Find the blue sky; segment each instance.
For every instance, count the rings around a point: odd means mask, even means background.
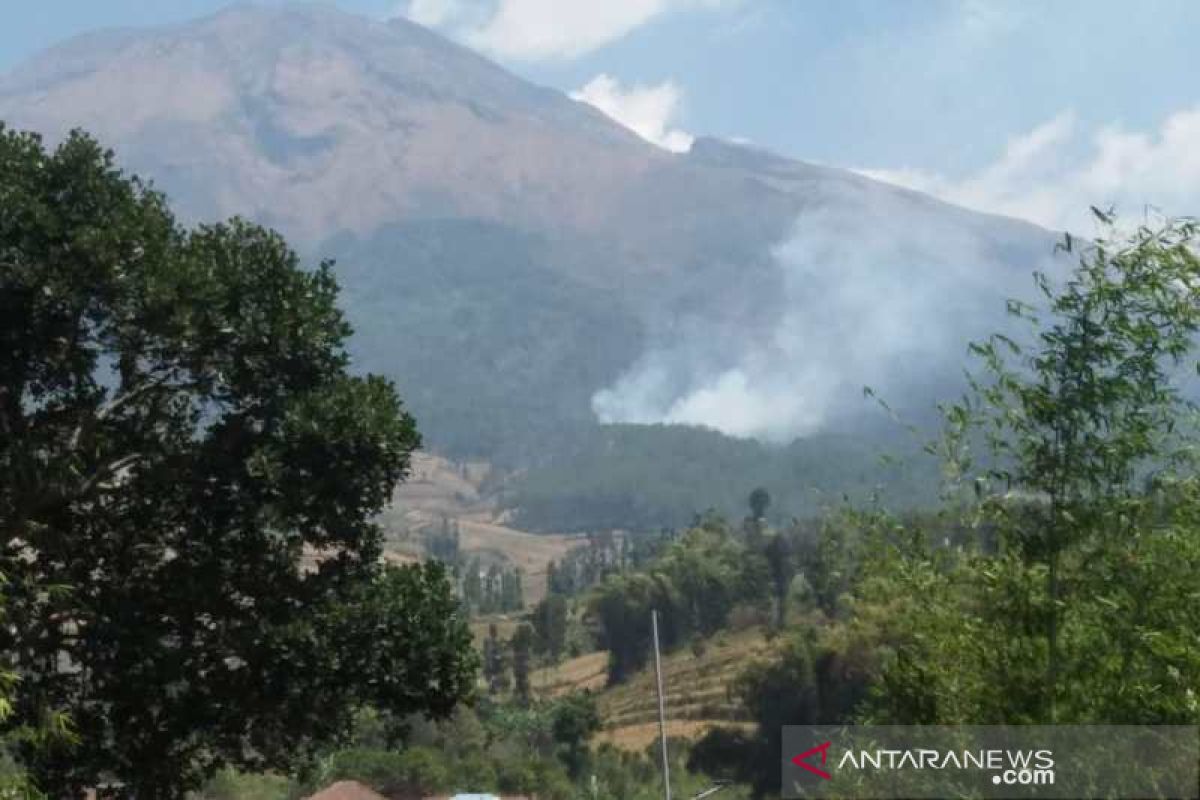
[[[1151,202],[1174,214],[1200,213],[1200,51],[1196,49],[1200,4],[1191,0],[1149,0],[1139,3],[1108,0],[886,0],[337,0],[342,9],[378,17],[402,14],[437,28],[537,82],[573,92],[662,145],[683,150],[690,134],[741,138],[797,158],[854,168],[971,206],[1030,218],[1051,225],[1075,224],[1088,203],[1116,203],[1127,213]],[[178,22],[226,6],[220,0],[9,0],[0,33],[0,70],[43,47],[90,28]]]

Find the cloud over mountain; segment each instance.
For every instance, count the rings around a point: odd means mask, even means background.
[[[1011,139],[1002,153],[989,165],[958,178],[919,169],[864,169],[862,174],[938,196],[944,200],[979,210],[1021,217],[1049,227],[1089,234],[1093,232],[1088,206],[1114,206],[1122,215],[1140,219],[1147,205],[1173,214],[1200,206],[1200,106],[1171,113],[1155,131],[1127,130],[1117,125],[1086,129],[1069,110],[1024,134]]]
[[[614,78],[602,73],[569,95],[574,99],[593,106],[648,141],[672,152],[687,152],[695,138],[684,131],[672,127],[681,103],[681,91],[671,80],[652,86],[635,85],[625,88]]]
[[[482,51],[498,57],[527,60],[572,58],[589,52],[615,41],[656,18],[673,11],[716,7],[730,4],[730,0],[497,0],[482,3],[463,0],[409,0],[396,10],[419,24],[434,27]]]

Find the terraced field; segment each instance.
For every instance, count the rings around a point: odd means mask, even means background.
[[[380,519],[389,535],[389,557],[398,560],[417,559],[423,554],[422,531],[439,528],[443,518],[458,524],[463,552],[487,562],[521,567],[525,574],[525,597],[528,604],[536,603],[546,592],[546,563],[559,559],[583,541],[580,537],[560,535],[535,535],[508,527],[491,494],[493,476],[487,464],[456,464],[425,453],[415,455],[412,476],[397,489],[393,503]],[[739,673],[756,658],[765,656],[771,647],[760,629],[721,633],[709,641],[699,657],[686,647],[663,657],[669,737],[695,739],[715,725],[749,726],[747,715],[730,696],[729,688]],[[607,652],[592,652],[564,662],[553,668],[535,667],[530,679],[535,694],[550,698],[570,691],[587,690],[596,693],[604,728],[596,739],[632,751],[641,751],[658,739],[657,702],[652,665],[619,686],[607,689]],[[495,624],[502,639],[510,638],[522,618],[520,614],[497,614],[473,619],[471,625],[477,646],[481,646],[490,625]]]
[[[535,534],[509,527],[505,516],[498,508],[492,493],[495,476],[490,466],[482,462],[457,463],[423,452],[414,453],[411,476],[397,488],[392,503],[379,519],[386,532],[388,556],[395,560],[416,560],[424,555],[423,531],[438,530],[444,520],[459,526],[461,550],[469,557],[478,557],[485,566],[495,563],[505,567],[520,567],[524,574],[524,595],[527,605],[533,605],[545,595],[548,562],[561,560],[566,553],[583,542],[583,538],[575,535]]]
[[[531,677],[531,685],[535,694],[542,697],[555,697],[568,692],[584,690],[600,692],[604,689],[606,682],[607,651],[598,651],[565,661],[554,668],[538,668]]]
[[[758,629],[734,633],[721,634],[708,641],[703,655],[697,656],[686,648],[666,656],[663,661],[668,737],[696,739],[715,725],[750,726],[746,713],[729,694],[729,688],[740,672],[755,659],[766,657],[772,646]],[[608,742],[623,749],[640,751],[655,741],[658,735],[655,678],[652,665],[619,686],[605,689],[607,652],[596,652],[567,661],[553,670],[537,670],[532,681],[535,692],[545,696],[555,696],[568,691],[586,689],[596,692],[604,728],[597,738],[598,743]]]

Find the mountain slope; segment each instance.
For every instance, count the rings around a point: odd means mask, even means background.
[[[309,255],[338,259],[360,366],[395,377],[433,446],[460,456],[483,455],[521,466],[575,454],[596,422],[685,422],[780,441],[824,431],[862,430],[861,386],[870,383],[898,406],[920,408],[955,388],[966,341],[1001,321],[1004,297],[1019,292],[1052,252],[1052,235],[1026,223],[974,213],[851,173],[701,137],[687,155],[658,150],[583,103],[519,79],[487,60],[410,22],[369,20],[316,5],[240,6],[183,25],[92,34],[64,42],[0,77],[0,120],[56,138],[80,125],[114,148],[126,167],[154,180],[189,222],[241,214],[278,228]]]
[[[139,32],[125,31],[81,37],[33,58],[0,81],[0,108],[9,121],[57,136],[79,124],[118,147],[125,162],[155,177],[189,214],[210,217],[241,213],[278,225],[290,235],[311,241],[342,230],[362,232],[406,216],[472,216],[588,227],[605,204],[602,185],[574,203],[561,203],[578,179],[591,179],[603,159],[611,187],[653,164],[658,153],[593,111],[552,91],[530,86],[466,50],[401,19],[384,24],[315,5],[265,9],[242,5],[193,23]],[[508,202],[517,187],[525,190],[519,203]]]

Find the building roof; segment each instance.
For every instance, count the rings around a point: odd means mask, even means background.
[[[347,780],[337,782],[310,797],[306,800],[386,800],[383,796],[356,781]]]

